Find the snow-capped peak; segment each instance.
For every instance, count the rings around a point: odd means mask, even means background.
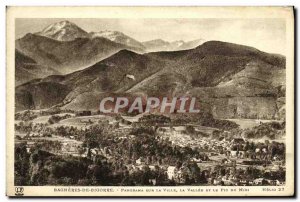
[[[178,47],[184,44],[185,42],[182,40],[178,40],[180,41],[174,41],[170,43]]]
[[[91,32],[90,34],[91,38],[100,37],[106,38],[112,41],[129,46],[138,48],[143,49],[145,48],[141,43],[134,39],[128,36],[123,33],[118,31],[105,30],[103,31],[95,32]]]
[[[43,30],[42,32],[45,32],[54,31],[54,32],[64,28],[67,26],[71,26],[75,25],[68,21],[62,21],[51,25],[50,25]]]
[[[124,36],[122,37],[126,36],[122,33],[117,31],[104,30],[106,31],[92,32],[91,34],[92,38],[99,37],[107,38],[108,39],[112,41],[116,41],[117,39],[117,37],[121,37]]]
[[[75,24],[69,21],[65,20],[57,23],[52,24],[47,27],[40,32],[36,33],[37,34],[39,35],[48,37],[56,40],[63,41],[69,41],[73,40],[77,38],[83,38],[88,37],[88,33],[83,30]]]

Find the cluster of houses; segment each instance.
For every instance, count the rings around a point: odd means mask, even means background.
[[[202,162],[197,164],[200,169],[199,174],[206,177],[206,184],[218,186],[218,185],[233,186],[258,186],[267,185],[280,186],[284,184],[284,181],[265,179],[266,178],[249,179],[248,176],[237,177],[236,173],[237,165],[235,160],[223,159],[223,161],[219,163],[215,162]],[[193,177],[191,170],[185,164],[178,168],[178,167],[170,165],[161,165],[153,164],[150,165],[146,163],[145,159],[139,158],[134,162],[126,165],[126,166],[130,174],[139,170],[143,170],[146,165],[152,172],[158,169],[163,170],[168,180],[175,182],[177,184],[186,184],[188,179]],[[86,148],[86,151],[81,156],[86,157],[96,161],[97,158],[101,157],[102,161],[108,162],[114,158],[113,153],[109,148],[105,147],[103,148],[96,148],[90,149]],[[227,174],[223,174],[219,171],[215,172],[215,176],[212,174],[216,168],[221,166],[223,170],[224,169],[228,171]],[[157,179],[153,178],[150,183],[154,185],[157,183]],[[239,169],[247,170],[247,167],[239,167]],[[192,158],[190,162],[195,162]]]
[[[183,132],[185,130],[176,130],[166,127],[158,131],[163,138],[167,138],[174,144],[182,147],[199,148],[208,153],[212,159],[219,159],[212,156],[220,157],[218,156],[226,157],[225,160],[221,158],[224,161],[212,164],[211,168],[212,170],[218,165],[224,165],[233,169],[237,164],[231,159],[245,159],[250,157],[245,148],[246,141],[242,138],[234,138],[230,140],[223,138],[222,140],[206,138],[193,138],[189,135]],[[74,136],[70,136],[68,141],[61,141],[61,154],[65,154],[84,157],[92,159],[94,161],[100,157],[104,160],[107,161],[114,158],[113,153],[108,147],[100,148],[92,148],[82,147],[81,142],[75,141]],[[243,179],[237,179],[236,175],[231,172],[227,175],[220,175],[213,177],[210,176],[210,171],[198,164],[201,170],[201,174],[207,176],[207,184],[214,185],[275,185],[281,185],[285,183],[278,180],[271,180],[263,178],[259,178],[252,180],[241,178]],[[187,166],[183,166],[179,168],[171,165],[147,165],[141,157],[134,162],[128,165],[128,169],[133,171],[139,169],[141,170],[146,164],[153,172],[159,166],[160,169],[164,170],[168,180],[171,180],[178,184],[186,184],[186,175],[192,175],[191,172]],[[41,134],[47,134],[48,131],[43,131],[44,127],[40,126],[40,131],[45,133],[30,133],[25,139],[16,141],[16,144],[23,142],[26,142],[27,146],[27,152],[31,153],[31,149],[34,145],[35,141],[30,140],[36,137],[41,137]],[[131,138],[127,135],[123,135],[129,133],[131,129],[131,126],[125,125],[120,128],[118,123],[114,130],[115,135],[119,138]],[[263,147],[255,149],[255,153],[263,154],[267,154],[267,149]],[[91,116],[91,111],[82,111],[75,114],[78,116]],[[198,159],[190,159],[190,161],[198,163],[205,163]],[[156,185],[156,179],[151,179],[151,184]]]
[[[171,144],[177,145],[183,147],[187,147],[200,149],[202,152],[206,152],[212,155],[218,155],[223,154],[227,156],[225,157],[231,158],[246,159],[244,158],[257,159],[268,159],[274,161],[282,159],[277,155],[271,156],[270,151],[270,143],[268,147],[266,144],[262,143],[252,151],[249,143],[244,138],[240,137],[236,137],[231,139],[223,138],[219,139],[205,138],[193,138],[189,135],[185,133],[183,129],[179,130],[164,128],[164,130],[158,130],[163,138],[167,138],[173,143]]]

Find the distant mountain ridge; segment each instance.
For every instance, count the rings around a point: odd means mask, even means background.
[[[139,42],[139,41],[121,32],[109,30],[95,31],[89,33],[84,30],[73,23],[67,20],[55,23],[48,26],[41,31],[36,33],[35,34],[57,40],[62,41],[71,41],[77,38],[89,38],[102,37],[110,40],[114,42],[138,49],[140,53],[144,52],[163,51],[175,51],[180,50],[191,49],[196,47],[206,41],[202,39],[193,40],[186,42],[182,40],[174,41],[170,42],[159,39],[152,40],[143,42]]]
[[[166,50],[176,50],[187,49],[196,47],[197,43],[178,41],[170,43],[164,42],[168,44],[168,48],[160,46],[154,47],[154,44],[149,48],[142,43],[123,33],[118,31],[111,31],[87,32],[72,22],[65,20],[49,25],[39,32],[33,34],[29,33],[15,42],[16,52],[20,53],[26,57],[30,58],[35,61],[36,65],[35,64],[36,69],[34,75],[32,72],[22,78],[18,76],[16,78],[18,85],[37,78],[42,78],[54,74],[64,74],[69,73],[83,69],[124,49],[130,50],[139,53],[143,53],[151,51]],[[25,72],[21,68],[16,69],[21,72]]]
[[[105,38],[77,38],[71,41],[60,41],[56,40],[46,37],[34,34],[28,34],[20,39],[16,40],[15,46],[18,51],[25,55],[34,59],[37,63],[41,65],[50,67],[54,69],[58,72],[62,74],[73,72],[82,69],[95,63],[123,49],[135,50],[134,48],[128,47],[124,45],[113,42]]]
[[[142,43],[128,36],[121,32],[117,31],[112,31],[108,30],[96,32],[94,31],[89,33],[84,30],[75,24],[67,20],[63,21],[61,21],[50,25],[43,29],[43,30],[34,34],[38,35],[43,36],[56,40],[61,41],[72,41],[78,38],[91,38],[91,39],[100,37],[105,38],[111,41],[128,46],[129,47],[136,48],[137,51],[144,52],[145,48]]]
[[[200,45],[206,41],[203,39],[199,39],[186,42],[182,40],[170,42],[162,40],[163,39],[154,39],[156,40],[152,40],[143,42],[143,44],[146,48],[147,52],[151,52],[168,51],[176,51],[183,50],[192,49]]]
[[[145,52],[146,50],[145,46],[140,42],[128,36],[121,32],[117,31],[113,31],[105,30],[107,31],[93,32],[89,33],[90,37],[94,38],[97,37],[101,37],[106,38],[117,43],[123,44],[127,46],[136,48],[140,50],[140,52]]]

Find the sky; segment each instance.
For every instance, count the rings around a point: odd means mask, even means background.
[[[120,31],[129,36],[139,41],[144,41],[156,39],[162,39],[168,41],[182,40],[187,41],[198,39],[211,40],[216,40],[246,45],[254,47],[262,51],[273,53],[277,53],[285,55],[286,35],[286,27],[284,19],[253,19],[225,19],[223,18],[189,19],[117,19],[75,18],[71,19],[53,18],[25,18],[21,19],[16,19],[16,39],[21,37],[28,33],[34,33],[40,31],[50,24],[64,20],[68,20],[76,24],[87,32],[95,31],[94,32],[106,30]]]

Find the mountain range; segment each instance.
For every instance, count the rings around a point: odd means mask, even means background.
[[[34,60],[35,68],[40,68],[40,70],[34,73],[25,71],[23,70],[29,67],[21,64],[27,61],[22,61],[24,57],[16,57],[16,62],[18,65],[16,69],[16,75],[24,75],[23,78],[16,77],[17,79],[17,84],[21,84],[31,80],[32,79],[45,77],[54,74],[65,74],[80,70],[92,65],[116,53],[121,50],[125,49],[133,51],[137,53],[144,53],[152,51],[170,51],[194,48],[201,43],[201,40],[197,40],[193,42],[186,42],[180,41],[172,42],[168,42],[161,40],[156,40],[147,42],[140,42],[129,36],[119,31],[110,31],[108,30],[96,32],[87,32],[70,21],[61,21],[48,26],[39,32],[33,33],[29,33],[15,42],[16,54],[21,54],[28,58]],[[161,41],[167,46],[162,45]]]
[[[76,38],[77,35],[70,34],[67,41],[58,34],[59,38],[55,39],[51,35],[30,34],[17,41],[16,46],[17,50],[45,68],[50,68],[60,72],[67,72],[64,68],[78,70],[64,75],[51,75],[47,77],[32,80],[16,87],[16,110],[37,109],[56,107],[64,109],[83,110],[97,110],[101,98],[108,96],[193,96],[197,98],[202,110],[208,111],[218,118],[250,118],[271,119],[284,117],[285,97],[285,57],[280,55],[266,53],[251,47],[217,41],[209,41],[190,49],[177,51],[164,51],[145,53],[137,51],[133,46],[127,46],[122,42],[124,35],[118,41],[110,34],[102,34],[100,38],[94,32],[93,37],[81,38]],[[161,40],[139,44],[145,47],[156,47],[154,44],[170,44]],[[136,79],[130,79],[125,75],[132,75]],[[135,44],[136,40],[131,40],[130,44]],[[181,47],[183,43],[175,43]],[[108,55],[104,56],[104,49]]]
[[[52,24],[48,26],[40,32],[34,33],[38,35],[47,37],[55,40],[64,41],[72,41],[78,38],[93,38],[100,37],[108,39],[111,41],[131,47],[135,48],[137,50],[141,53],[145,52],[168,51],[172,51],[189,49],[194,48],[199,45],[205,41],[203,39],[199,39],[186,42],[182,40],[175,41],[171,42],[165,41],[161,39],[157,39],[143,42],[139,42],[139,41],[121,32],[117,31],[105,30],[97,32],[91,32],[89,33],[85,31],[72,22],[65,20],[67,21],[63,21],[56,23]]]
[[[34,34],[26,34],[23,38],[16,40],[15,46],[17,51],[31,58],[37,62],[37,64],[56,70],[60,74],[64,74],[73,72],[82,69],[91,65],[123,49],[133,50],[133,48],[120,44],[111,41],[105,38],[77,38],[72,41],[60,41],[52,39],[47,37]],[[48,75],[45,72],[45,76],[48,76]],[[43,72],[44,68],[40,70]]]

